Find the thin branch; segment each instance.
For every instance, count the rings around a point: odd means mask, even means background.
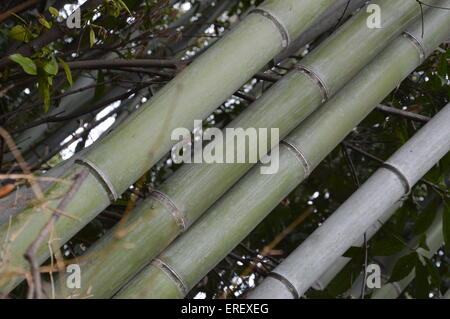
[[[53,226],[59,218],[61,214],[54,212],[51,216],[46,225],[42,228],[34,242],[29,246],[24,255],[25,258],[29,261],[30,265],[30,272],[32,277],[34,292],[33,297],[40,299],[42,298],[42,289],[40,273],[39,266],[39,262],[36,257],[36,252],[51,230]],[[89,169],[84,169],[81,173],[74,176],[74,181],[70,188],[55,210],[58,211],[63,211],[73,198],[81,186],[83,181],[88,177],[89,173]]]
[[[377,105],[376,109],[382,112],[390,115],[399,116],[407,119],[424,123],[427,123],[431,118],[429,117],[414,113],[398,109],[393,107],[389,107],[384,105]]]

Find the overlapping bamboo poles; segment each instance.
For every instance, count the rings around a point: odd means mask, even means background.
[[[291,298],[301,296],[311,285],[340,256],[387,210],[404,196],[410,192],[413,185],[450,150],[450,125],[450,103],[404,145],[378,170],[343,204],[311,235],[284,261],[276,267],[271,276],[267,278],[250,294],[250,298]],[[450,17],[449,13],[444,13],[445,18]]]
[[[288,143],[281,146],[280,153],[280,171],[273,175],[260,175],[258,167],[253,168],[186,233],[180,237],[150,265],[144,269],[122,290],[115,296],[119,298],[181,298],[211,269],[231,250],[308,174],[345,136],[356,125],[405,77],[419,65],[423,58],[422,53],[410,39],[400,37],[370,64],[329,102],[324,105],[296,129],[287,139]],[[426,17],[427,31],[424,46],[427,54],[448,37],[448,31],[442,28],[448,23],[448,17],[435,13]],[[408,33],[417,36],[421,34],[420,22]],[[303,166],[299,170],[299,159]],[[305,159],[309,165],[304,167]],[[292,150],[301,150],[301,154]]]
[[[148,261],[171,242],[178,234],[189,226],[251,167],[251,163],[244,164],[220,164],[186,165],[177,172],[152,195],[161,202],[156,202],[152,199],[140,204],[126,225],[120,224],[85,254],[95,256],[82,265],[84,288],[76,293],[82,295],[87,291],[96,298],[108,297]],[[415,6],[406,6],[403,12],[390,1],[380,1],[380,6],[386,11],[384,29],[370,30],[366,27],[368,13],[363,12],[348,23],[326,41],[302,63],[307,69],[318,70],[319,77],[327,88],[326,94],[330,96],[349,79],[385,46],[387,42],[401,32],[414,15]],[[279,133],[282,138],[316,108],[320,105],[324,97],[324,90],[299,68],[287,75],[261,98],[229,125],[229,127],[252,128],[279,128]],[[347,65],[345,70],[335,67],[324,67],[331,64]],[[117,238],[118,233],[127,235]],[[258,145],[249,145],[256,150]],[[114,277],[109,276],[114,271]],[[133,249],[128,248],[132,243]]]
[[[292,42],[290,46],[274,57],[273,62],[276,64],[291,56],[293,56],[306,45],[324,33],[336,27],[339,23],[343,21],[358,9],[364,6],[367,0],[353,0],[349,2],[348,0],[336,0],[334,4],[330,7],[322,14],[321,18],[300,36]]]
[[[334,0],[307,0],[303,1],[289,0],[280,1],[267,0],[213,46],[161,90],[138,111],[92,150],[87,153],[82,165],[77,165],[69,170],[63,178],[70,180],[88,166],[91,172],[64,210],[74,218],[61,217],[54,226],[54,232],[60,240],[60,245],[71,237],[141,176],[165,154],[169,151],[174,142],[169,138],[174,128],[182,127],[193,128],[193,119],[202,119],[210,113],[272,58],[310,26],[318,16],[332,4]],[[26,271],[28,264],[22,255],[51,217],[50,210],[32,206],[18,215],[9,224],[2,227],[0,238],[5,257],[1,269],[0,292],[5,293],[11,290],[23,277],[15,274]],[[57,183],[47,191],[43,200],[47,206],[56,208],[60,199],[68,190],[68,184]],[[41,264],[49,255],[47,244],[43,244],[38,248],[36,258]],[[415,2],[408,0],[408,4]]]

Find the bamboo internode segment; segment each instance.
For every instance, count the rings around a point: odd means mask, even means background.
[[[313,289],[320,290],[324,290],[328,285],[335,277],[344,267],[351,259],[343,256],[341,256],[335,260],[331,267],[324,273],[321,276],[312,286]],[[367,229],[365,233],[367,241],[373,237],[377,232],[399,207],[401,207],[402,201],[400,201],[388,210],[368,229]],[[364,244],[364,235],[358,241],[353,244],[353,246],[359,247]]]
[[[250,14],[178,75],[125,122],[85,154],[85,158],[96,166],[113,186],[117,194],[121,194],[169,151],[175,142],[169,138],[173,129],[181,127],[192,128],[194,119],[203,119],[211,113],[229,96],[237,90],[283,49],[280,32],[270,20],[257,14]],[[66,213],[80,219],[79,223],[68,219],[60,219],[55,226],[61,245],[78,231],[110,204],[110,194],[102,181],[97,179],[91,174],[67,207]],[[12,220],[11,227],[4,225],[1,229],[0,240],[4,240],[8,233],[17,235],[17,239],[7,245],[7,249],[13,252],[10,257],[2,266],[1,273],[8,274],[16,269],[28,269],[28,263],[23,257],[24,252],[50,217],[39,209],[31,207],[22,212]],[[295,38],[313,24],[316,18],[332,4],[335,0],[283,0],[267,0],[260,7],[271,11],[284,23],[291,37]],[[0,292],[7,293],[24,278],[5,275],[0,278]],[[50,205],[56,208],[59,196],[65,191],[63,186],[56,184],[45,193]],[[46,244],[38,252],[38,262],[43,262],[50,255]],[[84,168],[80,165],[76,165],[64,178],[69,179]],[[169,223],[164,229],[169,233],[173,227]],[[168,243],[160,243],[163,248]]]
[[[218,201],[208,211],[200,220],[158,257],[169,265],[191,288],[219,262],[293,189],[305,178],[304,168],[292,150],[282,145],[280,149],[280,171],[273,175],[261,175],[257,167],[253,168]],[[343,89],[299,126],[288,138],[290,142],[297,146],[308,160],[312,169],[374,108],[379,104],[381,100],[418,66],[419,60],[416,47],[401,35],[373,61],[368,65]],[[145,269],[117,294],[115,298],[182,298],[173,281],[151,265]],[[449,36],[449,31],[444,28],[448,23],[448,14],[436,11],[425,16],[425,26],[429,31],[424,40],[429,48],[435,48]],[[410,33],[421,34],[421,22],[417,21]]]
[[[273,271],[288,279],[290,284],[296,288],[298,295],[302,295],[311,285],[340,256],[388,209],[398,201],[405,193],[404,184],[398,179],[399,174],[383,167],[378,170],[343,204],[307,239],[284,261]],[[450,125],[450,103],[428,123],[392,156],[389,160],[390,165],[402,173],[412,186],[450,150]],[[251,293],[250,298],[294,298],[289,289],[283,283],[273,278],[267,278]]]
[[[283,48],[283,40],[279,29],[271,20],[259,14],[249,14],[246,18],[163,88],[129,120],[97,145],[86,157],[97,165],[103,171],[108,173],[110,179],[119,193],[124,191],[170,150],[174,142],[170,138],[172,130],[180,127],[193,128],[193,119],[202,119],[206,117],[228,97],[252,76]],[[267,0],[258,8],[272,14],[290,37],[297,36],[314,22],[317,17],[332,4],[333,0],[311,0],[303,1],[291,0],[281,1]],[[210,72],[213,64],[216,72]],[[105,154],[107,150],[114,153]],[[134,154],[131,158],[128,154]]]
[[[156,211],[159,213],[159,205],[156,210],[152,208],[152,200],[147,200],[137,207],[125,228],[132,230],[118,240],[114,235],[118,227],[112,230],[88,250],[86,254],[94,256],[86,265],[82,265],[84,286],[94,296],[100,298],[109,296],[153,257],[168,245],[175,237],[172,230],[178,227],[173,220],[169,230],[159,226]],[[345,24],[308,57],[308,65],[319,68],[324,63],[331,65],[339,59],[345,67],[335,74],[322,69],[321,80],[325,83],[335,83],[327,94],[332,95],[349,80],[387,45],[389,41],[400,35],[413,19],[419,15],[420,11],[414,2],[402,2],[401,8],[389,0],[379,1],[385,16],[384,28],[375,30],[368,29],[366,23],[369,14],[363,11]],[[323,97],[323,90],[316,80],[302,72],[294,70],[277,83],[263,96],[249,107],[227,127],[236,128],[278,128],[280,137],[284,137],[321,104]],[[249,163],[223,164],[215,163],[202,165],[184,165],[158,189],[183,213],[188,227],[253,166]],[[111,270],[109,265],[115,265],[114,278],[107,277]],[[311,169],[305,156],[306,165],[302,168],[307,174]],[[299,148],[296,156],[297,164],[302,152]],[[166,214],[173,218],[172,210],[166,210]],[[127,250],[128,244],[132,244],[136,248]],[[327,50],[328,55],[321,54],[321,50]],[[251,145],[255,150],[258,145]]]

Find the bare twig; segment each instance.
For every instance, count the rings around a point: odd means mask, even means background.
[[[38,299],[42,299],[42,289],[40,273],[39,267],[39,263],[36,257],[36,252],[51,230],[53,226],[59,218],[61,214],[54,212],[44,227],[42,228],[34,242],[29,246],[24,255],[25,258],[29,261],[30,265],[30,271],[32,279],[34,294],[29,293],[29,297],[34,297]],[[77,192],[83,182],[89,174],[89,170],[85,168],[82,172],[74,177],[74,181],[66,194],[59,204],[56,209],[58,211],[63,211],[73,198]]]

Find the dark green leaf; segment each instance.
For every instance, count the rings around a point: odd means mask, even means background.
[[[446,199],[444,202],[443,222],[443,228],[442,230],[447,251],[450,251],[450,200]]]
[[[419,299],[427,299],[430,291],[430,286],[428,280],[428,274],[427,269],[422,263],[418,257],[415,262],[415,291],[416,295],[415,297]]]
[[[418,259],[418,256],[416,252],[414,252],[400,258],[395,265],[392,271],[391,278],[390,276],[389,282],[396,282],[404,278],[414,269],[416,260]]]
[[[428,273],[431,279],[431,282],[434,286],[438,288],[440,285],[441,281],[441,277],[437,268],[434,262],[430,259],[424,257],[425,262]]]
[[[56,75],[58,72],[59,66],[58,68],[58,63],[57,63],[55,58],[53,56],[43,67],[46,72],[51,75]]]
[[[424,233],[431,225],[435,219],[436,217],[437,212],[441,203],[441,198],[437,197],[430,202],[427,206],[419,215],[414,225],[413,233],[414,235],[418,235]]]
[[[393,238],[388,238],[378,241],[373,244],[371,249],[371,253],[376,256],[387,256],[392,255],[399,252],[405,248],[405,246],[401,241],[397,239],[392,237]]]

